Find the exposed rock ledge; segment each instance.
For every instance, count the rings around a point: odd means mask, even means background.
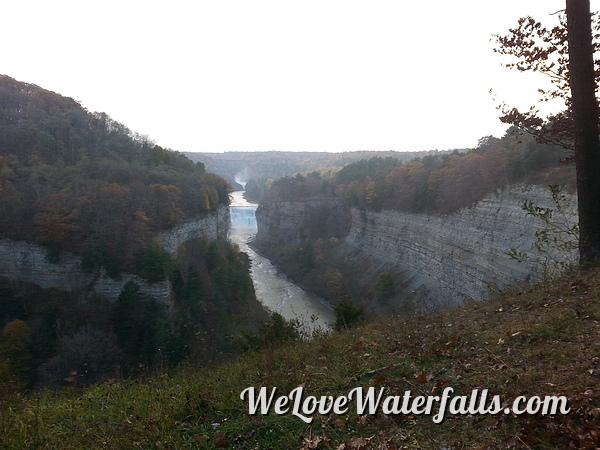
[[[162,233],[160,238],[163,248],[172,254],[176,252],[179,245],[193,239],[203,237],[210,240],[226,240],[230,226],[230,214],[228,206],[220,205],[216,211],[196,218],[190,219],[180,225]]]
[[[70,292],[85,292],[112,301],[117,299],[124,285],[131,280],[139,284],[142,292],[167,305],[171,304],[173,295],[171,286],[169,281],[150,283],[138,276],[130,274],[122,274],[120,280],[115,280],[102,273],[87,273],[81,269],[81,258],[75,255],[66,253],[61,256],[61,262],[54,264],[47,262],[46,251],[43,247],[24,241],[14,241],[7,239],[0,239],[0,275],[13,280],[31,282],[43,288],[55,288]],[[177,227],[161,234],[162,245],[169,252],[174,254],[180,244],[195,238],[204,237],[211,240],[226,239],[229,225],[229,208],[222,206],[216,211],[195,219],[189,220]]]
[[[522,207],[526,201],[532,201],[536,205],[555,208],[548,187],[525,185],[517,185],[508,187],[483,199],[475,205],[445,216],[436,216],[389,211],[373,212],[352,210],[352,227],[345,240],[348,245],[371,257],[396,264],[414,279],[414,287],[424,286],[430,292],[431,306],[448,306],[462,303],[467,300],[479,300],[489,298],[491,291],[502,290],[526,282],[539,281],[543,276],[545,255],[540,254],[535,248],[536,232],[542,225],[541,221],[528,214]],[[515,261],[505,253],[513,247],[530,256],[526,262]],[[572,222],[577,220],[575,198],[571,196],[570,217]],[[564,262],[576,261],[576,252],[561,256]]]
[[[475,205],[444,216],[406,213],[386,210],[374,212],[351,209],[350,230],[343,238],[347,255],[358,262],[362,259],[370,264],[390,264],[412,279],[411,288],[426,298],[424,306],[432,308],[461,304],[468,300],[485,300],[493,293],[537,281],[542,279],[547,255],[540,254],[535,248],[536,232],[544,224],[523,210],[523,204],[528,201],[543,207],[555,208],[549,188],[544,186],[513,185],[488,196]],[[302,242],[307,221],[315,222],[319,207],[340,208],[341,203],[330,199],[295,202],[275,202],[261,205],[257,212],[258,231],[256,243],[274,245],[292,242]],[[506,253],[513,248],[527,254],[530,258],[522,263],[512,259]],[[577,220],[575,196],[568,196],[571,204],[568,213],[571,223]],[[568,255],[560,255],[564,262],[575,261],[577,256],[574,252]]]

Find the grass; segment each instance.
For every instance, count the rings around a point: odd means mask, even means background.
[[[295,343],[249,354],[231,363],[209,368],[184,367],[143,380],[125,380],[102,384],[83,390],[68,390],[40,392],[5,399],[0,408],[0,448],[49,448],[64,449],[97,448],[119,449],[128,448],[154,449],[193,448],[295,449],[473,449],[516,448],[533,449],[578,448],[592,449],[600,446],[600,270],[580,273],[538,288],[421,317],[371,324],[307,343]],[[357,387],[384,388],[386,395],[400,395],[409,389],[414,395],[438,395],[447,387],[452,387],[457,395],[469,395],[473,389],[487,389],[509,403],[518,396],[560,395],[569,397],[570,413],[553,415],[448,415],[438,425],[427,415],[357,415],[352,408],[345,414],[316,415],[310,425],[291,414],[249,415],[247,402],[240,400],[240,393],[248,387],[275,387],[281,395],[303,385],[306,395],[342,396]]]

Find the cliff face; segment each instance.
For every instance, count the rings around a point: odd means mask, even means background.
[[[256,217],[258,228],[256,239],[257,243],[273,241],[285,242],[300,242],[302,230],[302,226],[307,213],[307,209],[311,207],[309,202],[279,202],[269,204],[266,206],[261,205],[257,210]]]
[[[40,246],[23,241],[13,241],[5,239],[0,241],[0,275],[13,280],[31,282],[43,288],[55,288],[70,292],[86,292],[113,301],[117,299],[125,283],[132,280],[139,284],[142,292],[153,297],[158,301],[169,305],[171,301],[171,285],[167,282],[149,283],[137,276],[129,274],[123,274],[120,280],[114,280],[103,273],[88,274],[81,269],[81,258],[71,254],[63,254],[60,262],[55,264],[47,262],[45,249]]]
[[[230,215],[228,206],[220,205],[216,211],[196,218],[187,220],[182,224],[170,230],[161,233],[161,241],[162,245],[168,252],[172,254],[176,252],[179,245],[193,239],[203,237],[210,240],[226,240],[230,226]]]
[[[322,230],[314,230],[314,223],[318,222],[320,228],[326,227],[331,235],[341,236],[347,232],[347,222],[346,217],[348,213],[337,199],[333,199],[327,200],[315,200],[291,202],[277,202],[259,206],[256,213],[256,217],[258,228],[256,239],[257,244],[272,243],[287,243],[291,242],[298,243],[303,242],[307,233],[312,235]]]
[[[540,280],[543,276],[546,255],[541,254],[535,249],[536,231],[544,225],[521,208],[528,200],[537,205],[555,208],[550,191],[547,187],[518,185],[509,187],[485,198],[472,207],[444,216],[435,216],[388,211],[374,212],[352,209],[350,232],[343,238],[348,250],[373,260],[393,265],[412,278],[412,289],[429,292],[426,306],[434,307],[455,305],[471,299],[476,300],[487,299],[490,294],[519,284]],[[272,239],[296,239],[306,206],[282,203],[258,208],[259,236],[268,236]],[[506,254],[512,247],[530,257],[524,262],[513,260]],[[576,221],[576,201],[571,196],[570,222]],[[561,259],[574,262],[576,257],[575,253]]]
[[[55,288],[70,292],[85,292],[112,301],[117,299],[124,285],[129,281],[134,281],[139,285],[142,292],[167,305],[171,305],[173,294],[169,281],[150,283],[138,276],[130,274],[122,274],[120,280],[115,280],[102,273],[87,273],[82,270],[81,258],[72,254],[63,254],[59,263],[54,264],[47,261],[46,250],[42,247],[28,242],[4,239],[0,241],[0,275],[13,280],[31,282],[43,288]],[[226,239],[229,225],[229,209],[223,205],[219,210],[196,219],[190,220],[179,226],[161,234],[161,243],[169,253],[174,253],[180,244],[195,238],[204,237],[210,240]]]

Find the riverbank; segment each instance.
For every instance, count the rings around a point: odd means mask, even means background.
[[[335,320],[335,315],[332,308],[323,299],[303,289],[292,281],[273,265],[269,259],[255,251],[250,244],[257,232],[256,219],[252,225],[247,215],[238,221],[232,220],[232,227],[229,234],[229,240],[239,246],[241,251],[247,253],[252,261],[250,270],[257,298],[267,310],[281,314],[287,320],[297,320],[301,325],[302,331],[308,335],[312,335],[313,331],[319,329],[326,331],[331,330],[331,325]],[[236,208],[250,208],[258,206],[246,201],[243,197],[243,191],[232,192],[231,217],[240,216],[234,212]]]

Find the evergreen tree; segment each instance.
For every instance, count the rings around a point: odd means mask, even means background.
[[[392,275],[388,272],[381,272],[377,277],[374,288],[375,294],[375,299],[380,302],[388,300],[394,293],[394,281]]]
[[[21,320],[13,320],[4,327],[2,333],[2,341],[0,345],[0,362],[5,370],[4,375],[8,377],[7,381],[18,388],[26,388],[33,380],[33,365],[32,334],[31,329],[27,323]]]
[[[125,285],[115,305],[112,318],[114,331],[121,347],[129,356],[134,363],[136,361],[150,366],[159,347],[161,329],[164,321],[162,309],[153,299],[148,299],[141,293],[139,285],[133,281],[129,281]]]
[[[350,296],[346,295],[340,298],[340,300],[334,309],[336,320],[333,328],[338,331],[348,329],[364,321],[364,310],[362,307],[355,305]]]

